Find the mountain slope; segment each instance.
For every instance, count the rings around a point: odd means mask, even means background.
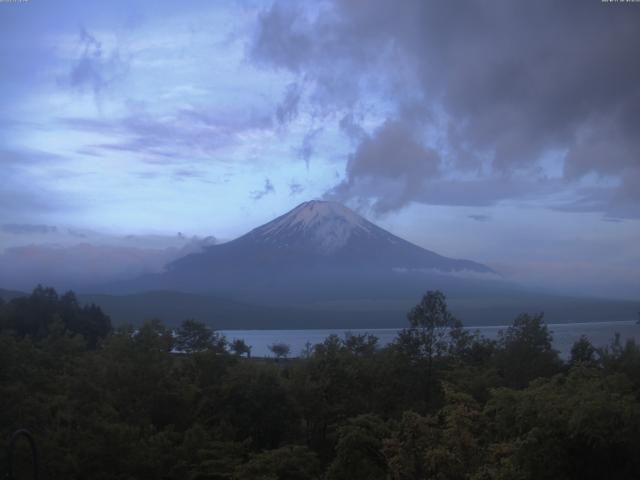
[[[282,304],[302,301],[353,298],[410,298],[430,287],[446,288],[450,291],[482,289],[487,277],[499,278],[489,267],[472,261],[448,258],[410,243],[380,228],[344,206],[332,202],[312,201],[303,203],[286,214],[230,242],[208,247],[201,252],[188,255],[170,264],[163,274],[149,275],[120,286],[119,293],[155,290],[170,290],[194,293],[213,293],[238,299]],[[466,276],[479,276],[483,280],[460,278]]]

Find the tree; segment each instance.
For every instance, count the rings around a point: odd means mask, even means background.
[[[627,479],[640,478],[640,459],[637,454],[640,431],[640,405],[626,377],[618,375],[604,375],[602,371],[591,369],[573,369],[566,375],[561,374],[536,380],[523,390],[515,390],[504,388],[494,390],[493,397],[486,406],[484,412],[494,431],[492,450],[501,449],[507,451],[492,469],[492,474],[480,478],[515,478],[504,474],[503,469],[520,471],[518,478],[553,479],[600,479],[604,478]]]
[[[246,344],[246,342],[242,339],[234,339],[229,346],[231,350],[235,355],[240,356],[246,354],[248,359],[251,357],[251,353],[252,347]]]
[[[343,342],[344,348],[349,352],[355,355],[362,356],[370,356],[375,353],[379,339],[375,336],[370,334],[359,334],[355,335],[349,332],[345,334]]]
[[[484,454],[480,440],[484,425],[481,408],[470,396],[456,390],[450,385],[444,384],[445,404],[435,415],[421,416],[413,412],[405,412],[396,430],[390,438],[384,442],[384,452],[389,469],[389,478],[400,479],[426,478],[431,479],[463,479],[472,478],[472,474],[481,464]]]
[[[225,375],[219,387],[215,389],[215,394],[207,396],[206,401],[199,408],[208,427],[220,435],[225,435],[226,439],[241,442],[247,440],[256,450],[277,448],[295,434],[300,424],[299,412],[281,374],[281,370],[271,363],[253,362],[236,362]]]
[[[120,331],[120,335],[127,337],[132,340],[133,346],[137,351],[145,353],[154,354],[158,353],[162,355],[170,353],[175,346],[174,338],[171,331],[158,319],[152,319],[145,322],[135,331],[131,333],[125,328]]]
[[[226,342],[224,338],[216,333],[209,327],[203,323],[192,319],[188,319],[183,321],[179,328],[175,331],[175,348],[179,351],[187,353],[192,353],[201,352],[209,349],[221,352],[225,351]]]
[[[557,352],[552,347],[552,336],[543,320],[543,313],[535,315],[520,314],[506,330],[499,332],[496,360],[498,372],[502,377],[506,386],[517,388],[525,387],[531,380],[541,377],[548,377],[560,371],[562,364]]]
[[[286,359],[290,352],[290,347],[288,344],[281,342],[272,344],[268,347],[271,352],[275,355],[277,360],[284,358]]]
[[[599,353],[603,367],[607,373],[622,373],[626,375],[634,382],[636,389],[640,390],[640,347],[634,339],[628,339],[623,346],[619,333],[616,333],[610,345],[602,349],[599,349]]]
[[[49,324],[53,321],[55,313],[59,313],[59,299],[56,291],[52,288],[46,288],[39,284],[33,291],[30,296],[15,298],[8,303],[7,314],[2,328],[15,332],[18,336],[23,337],[27,336],[37,339],[45,338],[49,332]]]
[[[583,334],[573,345],[571,349],[569,361],[570,365],[594,365],[596,362],[596,355],[597,351],[588,338]]]
[[[90,349],[96,348],[99,339],[106,337],[111,330],[111,320],[107,315],[103,313],[99,306],[91,304],[80,307],[74,292],[70,291],[60,297],[61,314],[68,331],[82,335],[86,340]]]
[[[3,308],[4,314],[0,320],[0,329],[11,330],[21,337],[29,336],[35,339],[42,339],[48,336],[54,323],[58,323],[62,325],[64,332],[84,337],[89,348],[94,349],[99,340],[107,336],[111,331],[111,320],[99,307],[93,304],[81,306],[74,293],[70,291],[59,297],[56,291],[52,288],[46,288],[40,285],[35,288],[30,296],[14,298]]]
[[[389,427],[379,417],[372,415],[362,415],[350,420],[338,430],[338,439],[335,449],[335,457],[328,469],[326,476],[327,480],[340,480],[344,479],[357,480],[383,480],[387,478],[387,466],[383,452],[383,440],[390,435]]]
[[[313,353],[313,345],[311,342],[307,341],[302,351],[301,352],[301,357],[305,359],[310,359]]]
[[[399,335],[398,341],[405,353],[417,360],[426,360],[427,380],[430,381],[432,377],[433,363],[434,359],[444,355],[451,346],[453,338],[452,333],[462,328],[461,323],[449,312],[446,302],[446,298],[442,291],[427,291],[420,302],[408,314],[410,328],[403,330]]]

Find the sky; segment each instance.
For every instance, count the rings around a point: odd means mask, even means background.
[[[232,239],[311,198],[342,202],[391,232],[444,255],[487,263],[512,281],[564,293],[637,299],[640,294],[640,139],[640,3],[588,1],[422,1],[345,0],[301,2],[259,1],[238,2],[121,0],[107,1],[0,2],[0,287],[22,287],[41,280],[68,284],[159,270],[168,261],[209,244]]]

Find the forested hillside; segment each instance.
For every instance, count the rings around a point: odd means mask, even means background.
[[[241,341],[226,340],[196,320],[185,321],[174,333],[158,321],[112,330],[108,318],[96,307],[78,305],[74,296],[39,287],[31,296],[0,304],[0,434],[3,439],[18,428],[29,428],[39,445],[41,477],[53,479],[430,479],[632,479],[640,477],[640,349],[633,341],[622,345],[615,337],[607,348],[598,351],[585,338],[575,344],[568,362],[563,362],[551,346],[551,336],[541,315],[519,315],[495,342],[466,332],[448,310],[443,294],[429,291],[408,315],[408,324],[391,346],[378,348],[375,336],[328,337],[323,343],[310,347],[301,358],[254,359]],[[27,478],[29,455],[18,448],[16,468]]]

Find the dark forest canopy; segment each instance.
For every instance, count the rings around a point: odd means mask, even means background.
[[[38,285],[29,296],[20,296],[12,299],[6,303],[0,298],[0,330],[10,330],[20,337],[30,337],[34,339],[43,339],[50,335],[55,329],[61,333],[79,335],[85,339],[90,348],[95,348],[99,339],[104,338],[111,330],[111,319],[95,304],[81,306],[74,292],[69,291],[60,296],[54,288],[47,288]]]
[[[552,349],[551,336],[541,315],[521,315],[494,341],[466,331],[449,312],[444,294],[429,291],[409,314],[409,325],[388,347],[380,348],[374,335],[330,336],[322,343],[309,347],[302,359],[249,359],[246,345],[226,339],[195,319],[187,320],[175,333],[158,321],[111,330],[107,317],[96,307],[80,307],[71,292],[59,297],[54,290],[38,287],[31,296],[0,305],[0,435],[4,438],[18,428],[29,428],[38,440],[44,478],[59,479],[430,479],[631,479],[640,477],[640,349],[632,340],[623,345],[617,336],[607,348],[595,349],[585,337],[576,342],[567,363]]]

